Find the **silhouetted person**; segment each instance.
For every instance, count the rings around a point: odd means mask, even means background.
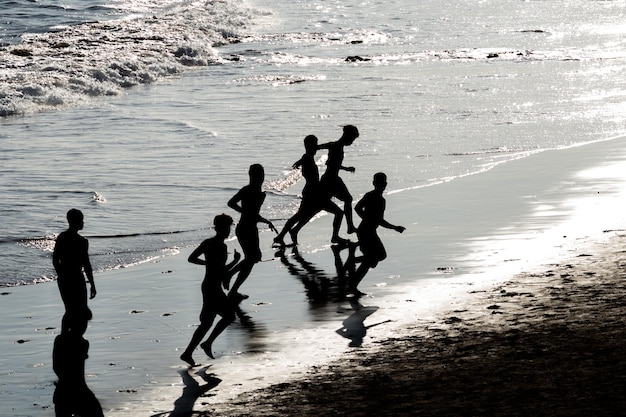
[[[361,262],[353,276],[349,281],[349,293],[359,296],[364,294],[357,289],[358,285],[370,268],[375,268],[379,262],[386,258],[387,254],[380,238],[377,233],[377,228],[380,226],[394,230],[401,233],[406,229],[401,226],[397,226],[393,225],[384,219],[384,213],[386,206],[386,202],[383,196],[383,193],[387,185],[387,178],[384,173],[380,172],[374,175],[373,180],[374,190],[365,194],[355,207],[355,212],[360,216],[362,220],[357,230],[358,241],[362,255]]]
[[[272,223],[260,215],[260,210],[266,196],[265,192],[262,191],[262,185],[264,181],[264,168],[259,164],[252,164],[249,169],[249,184],[240,189],[228,202],[229,207],[241,213],[240,219],[236,227],[236,235],[243,252],[243,259],[238,268],[239,272],[235,282],[230,291],[229,295],[232,299],[240,301],[248,297],[238,292],[240,287],[249,275],[254,265],[261,260],[261,253],[259,241],[259,234],[257,226],[259,222],[266,223],[273,231],[277,232]],[[224,287],[228,289],[229,283]]]
[[[339,207],[330,200],[330,196],[320,188],[320,180],[318,168],[314,158],[318,148],[318,138],[312,134],[304,138],[305,152],[302,158],[293,164],[293,168],[296,169],[301,167],[303,176],[306,182],[302,192],[302,200],[299,208],[295,215],[288,220],[282,230],[274,240],[274,243],[280,246],[285,246],[284,237],[288,232],[292,240],[293,244],[298,244],[297,236],[300,229],[316,214],[322,210],[335,214],[336,229],[340,228],[343,213]]]
[[[53,398],[55,409],[56,417],[70,417],[76,415],[88,417],[98,417],[103,416],[101,405],[93,393],[88,387],[85,380],[85,361],[88,357],[89,342],[83,338],[88,322],[91,318],[91,311],[85,307],[82,311],[76,312],[67,318],[67,330],[55,338],[53,352],[53,369],[58,378]]]
[[[194,333],[188,346],[180,358],[192,366],[196,365],[192,355],[194,351],[211,328],[217,315],[222,317],[205,342],[201,344],[201,347],[209,357],[214,358],[212,351],[212,345],[215,340],[235,318],[234,306],[222,289],[234,272],[240,257],[239,253],[235,250],[233,261],[227,264],[227,246],[225,242],[229,235],[233,221],[231,217],[225,214],[214,217],[215,236],[205,240],[190,254],[188,261],[192,263],[205,266],[205,274],[202,284],[203,305],[200,315],[200,324]]]
[[[343,166],[344,150],[344,146],[350,146],[359,135],[358,129],[352,125],[347,125],[343,127],[343,134],[339,140],[320,145],[319,149],[328,149],[328,158],[326,162],[326,170],[322,176],[320,182],[320,186],[327,194],[328,199],[334,197],[345,203],[343,213],[346,219],[348,234],[354,233],[355,229],[353,222],[352,209],[352,197],[345,184],[339,175],[341,170],[354,173],[356,168]],[[345,239],[339,237],[339,227],[341,223],[341,217],[338,222],[333,223],[333,233],[331,238],[331,242],[336,243],[346,243]]]
[[[316,194],[319,183],[319,172],[314,158],[317,151],[318,139],[313,135],[309,135],[304,138],[305,153],[301,158],[293,164],[292,168],[295,169],[301,168],[303,178],[305,179],[305,185],[302,191],[302,199],[298,210],[286,223],[282,230],[274,239],[274,243],[281,246],[285,246],[284,237],[291,229],[299,221],[310,211],[315,209],[311,206],[313,202],[311,198]],[[292,234],[291,236],[294,244],[297,244],[297,236]]]
[[[76,209],[70,209],[67,214],[67,219],[69,226],[68,230],[60,233],[56,240],[52,258],[54,267],[58,276],[57,281],[61,297],[65,307],[65,313],[62,325],[62,332],[67,331],[65,322],[73,315],[83,311],[87,306],[87,289],[85,279],[85,274],[90,284],[90,298],[93,299],[96,295],[96,291],[91,264],[88,253],[88,240],[77,233],[84,228],[84,218],[82,212]]]
[[[357,128],[351,125],[345,125],[343,129],[343,136],[337,141],[319,145],[317,149],[328,149],[328,158],[326,162],[326,170],[320,180],[313,196],[310,200],[312,204],[299,218],[298,222],[289,230],[293,241],[297,245],[297,233],[310,221],[313,216],[323,210],[334,214],[333,227],[331,243],[346,244],[350,242],[340,237],[339,232],[344,214],[346,218],[348,233],[353,233],[355,230],[352,217],[352,197],[339,174],[340,170],[355,172],[355,167],[343,167],[344,147],[351,145],[359,135]],[[344,202],[344,208],[343,212],[332,200],[333,196]]]

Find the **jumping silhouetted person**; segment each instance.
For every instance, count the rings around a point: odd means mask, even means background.
[[[56,417],[70,417],[76,415],[94,417],[104,416],[100,403],[87,385],[85,379],[85,361],[88,357],[89,342],[83,336],[87,328],[88,322],[91,318],[91,311],[86,307],[81,311],[77,311],[66,319],[67,329],[55,338],[53,350],[53,369],[58,378],[53,398],[55,409]]]
[[[325,198],[329,200],[334,197],[345,203],[343,213],[346,219],[348,234],[354,233],[355,229],[353,222],[352,209],[352,197],[345,184],[339,175],[341,170],[354,173],[356,168],[343,166],[344,152],[344,147],[351,145],[359,135],[358,129],[352,125],[347,125],[343,127],[343,134],[339,140],[320,145],[319,149],[328,149],[328,158],[326,162],[326,170],[322,176],[320,182],[321,189],[325,190]],[[331,240],[334,243],[346,243],[345,239],[339,237],[339,229],[341,222],[341,218],[333,223],[333,234]],[[336,218],[341,215],[335,214]]]
[[[84,218],[82,212],[76,209],[70,209],[67,214],[67,219],[69,226],[68,230],[60,233],[56,240],[52,258],[54,267],[58,275],[57,282],[65,308],[65,313],[62,325],[62,332],[68,329],[64,322],[70,317],[78,312],[82,312],[87,306],[87,289],[85,279],[85,274],[90,284],[90,298],[93,299],[96,295],[96,291],[92,268],[88,253],[88,240],[77,233],[84,227]]]
[[[274,240],[274,243],[279,246],[285,246],[284,237],[288,232],[294,245],[298,244],[297,236],[300,229],[315,215],[322,210],[335,214],[335,223],[337,223],[335,229],[339,230],[343,214],[340,208],[332,202],[328,194],[320,188],[320,180],[318,168],[314,158],[318,148],[318,138],[313,135],[309,135],[304,139],[305,153],[302,158],[293,164],[294,169],[301,168],[303,176],[306,182],[302,192],[302,200],[299,208],[295,215],[288,220],[282,230]]]
[[[384,173],[380,172],[374,175],[373,180],[374,190],[367,193],[364,196],[355,206],[355,212],[360,216],[362,220],[357,229],[358,242],[362,255],[360,264],[353,276],[349,281],[349,286],[348,293],[357,296],[365,295],[356,288],[370,268],[375,268],[379,262],[386,258],[387,254],[380,238],[377,233],[377,228],[380,226],[394,230],[400,233],[404,232],[405,228],[401,226],[397,226],[393,225],[384,219],[384,213],[386,206],[386,202],[383,196],[383,193],[387,185],[387,178]]]
[[[272,223],[260,215],[260,210],[266,196],[265,192],[262,191],[262,185],[264,181],[264,170],[261,164],[252,164],[249,169],[249,184],[240,189],[228,202],[229,207],[241,213],[240,219],[236,227],[236,235],[243,252],[243,259],[238,268],[239,272],[235,282],[230,291],[229,295],[232,299],[240,301],[248,297],[238,292],[240,287],[249,275],[254,265],[260,261],[262,256],[260,248],[259,237],[259,232],[256,224],[260,222],[267,224],[273,231],[277,232]],[[229,283],[224,287],[228,289]]]
[[[211,328],[217,315],[222,317],[205,342],[200,345],[209,357],[214,358],[212,351],[212,345],[215,340],[235,318],[234,306],[222,289],[231,277],[240,258],[240,254],[235,250],[233,261],[227,264],[227,246],[224,241],[229,236],[233,219],[225,213],[214,217],[215,236],[205,240],[190,254],[188,261],[192,263],[205,266],[205,274],[202,284],[203,305],[200,315],[200,325],[195,331],[188,346],[180,358],[192,366],[196,365],[192,355],[194,351]]]

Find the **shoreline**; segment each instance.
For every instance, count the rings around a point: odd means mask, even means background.
[[[626,320],[626,274],[625,235],[614,234],[609,240],[587,248],[574,257],[534,272],[523,273],[489,290],[470,291],[466,304],[429,322],[417,322],[396,336],[375,341],[368,347],[354,350],[338,361],[311,370],[303,377],[239,396],[233,402],[211,404],[202,416],[259,416],[292,415],[305,416],[336,415],[348,412],[353,416],[385,415],[394,416],[424,415],[441,416],[479,415],[526,416],[608,416],[621,415],[626,406],[626,399],[623,395],[626,383],[626,342],[623,337]]]
[[[247,411],[227,408],[249,403],[254,396],[284,398],[274,391],[297,387],[296,394],[325,379],[331,384],[361,378],[351,375],[353,368],[367,371],[377,365],[376,373],[390,373],[381,362],[390,362],[401,373],[408,358],[394,355],[377,360],[386,350],[400,355],[407,345],[417,355],[446,351],[455,340],[463,344],[474,338],[474,331],[493,331],[495,320],[509,317],[506,308],[485,308],[509,300],[526,300],[521,294],[535,291],[506,287],[506,296],[490,290],[551,259],[558,263],[596,242],[605,242],[603,230],[621,228],[625,221],[619,210],[626,197],[622,175],[625,158],[621,139],[582,148],[546,152],[476,175],[414,192],[388,195],[388,220],[409,227],[404,234],[380,233],[390,257],[364,279],[362,288],[373,295],[361,299],[361,307],[330,295],[337,288],[336,264],[327,241],[330,226],[328,215],[301,232],[303,262],[316,270],[313,281],[320,288],[330,285],[332,290],[317,298],[308,283],[277,258],[271,247],[272,233],[260,233],[264,261],[256,265],[243,290],[252,297],[241,305],[240,318],[215,342],[216,361],[195,358],[205,365],[191,370],[178,358],[194,330],[201,304],[200,287],[203,270],[187,262],[188,247],[177,254],[131,268],[96,275],[97,297],[89,302],[95,317],[85,336],[91,343],[86,369],[88,385],[101,402],[107,416],[175,416],[174,411],[215,410],[214,416]],[[6,347],[0,366],[5,369],[0,380],[0,393],[7,394],[0,413],[44,417],[53,416],[52,396],[54,376],[51,367],[51,345],[60,325],[62,306],[55,283],[7,288],[11,294],[2,297],[6,317],[3,322],[0,343]],[[443,373],[448,357],[431,356],[430,367]],[[353,396],[362,394],[346,391],[356,381],[332,389]],[[439,343],[424,352],[414,347],[425,342]],[[378,385],[389,385],[402,375],[390,375]],[[491,294],[500,301],[481,301],[480,294]],[[541,316],[535,323],[549,323],[552,318]],[[493,211],[505,212],[494,221]],[[375,397],[380,387],[364,396]],[[434,217],[421,220],[426,212]],[[365,383],[372,375],[363,373]],[[492,327],[481,330],[482,322]]]

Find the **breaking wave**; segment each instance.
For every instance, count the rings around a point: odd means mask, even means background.
[[[222,63],[213,47],[236,41],[241,32],[258,12],[234,2],[202,0],[195,2],[165,2],[158,7],[158,2],[132,2],[134,6],[122,19],[83,23],[44,33],[24,33],[20,43],[0,46],[0,61],[4,63],[0,69],[0,116],[20,115],[82,104],[95,97],[119,96],[129,87],[153,83],[164,77],[183,73],[190,68]]]

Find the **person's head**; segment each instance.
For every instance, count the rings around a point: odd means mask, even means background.
[[[373,180],[373,184],[376,190],[382,191],[386,189],[387,183],[387,177],[385,173],[379,172],[375,174],[374,175]]]
[[[81,230],[84,226],[84,217],[82,212],[78,209],[72,208],[67,213],[67,219],[70,229],[77,230]]]
[[[226,238],[230,234],[231,226],[233,223],[232,217],[223,213],[215,216],[213,223],[217,234]]]
[[[343,133],[341,139],[343,141],[348,145],[351,145],[358,136],[359,138],[359,132],[355,125],[346,125],[344,126],[343,127]]]
[[[309,135],[305,137],[304,142],[305,150],[309,153],[315,153],[317,150],[318,142],[318,138],[313,135]]]
[[[258,164],[252,164],[249,169],[249,173],[250,183],[253,184],[260,185],[263,183],[264,179],[264,169],[262,165]]]

